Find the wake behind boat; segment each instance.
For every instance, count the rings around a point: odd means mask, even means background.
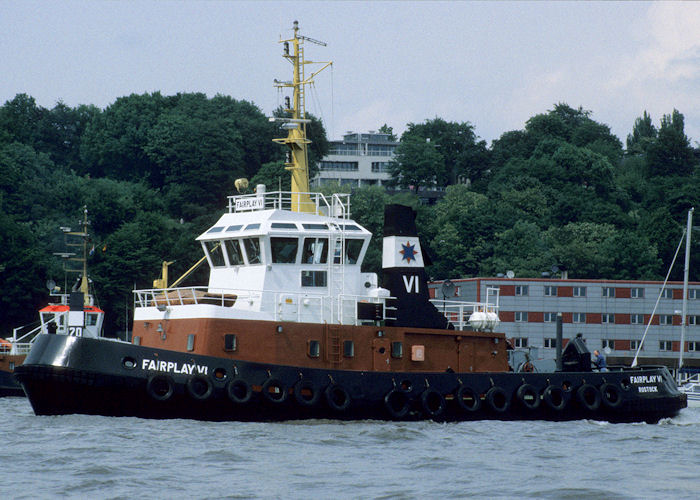
[[[300,35],[295,22],[293,39],[285,40],[284,56],[294,65],[293,81],[277,83],[294,91],[284,124],[288,137],[276,140],[289,148],[286,166],[292,175],[292,192],[268,192],[260,185],[255,193],[230,196],[227,210],[212,227],[198,237],[211,272],[206,287],[161,287],[136,291],[132,343],[76,336],[39,335],[24,365],[15,370],[36,414],[79,413],[136,417],[260,421],[317,418],[461,421],[476,419],[531,419],[564,420],[591,418],[616,422],[649,421],[673,416],[687,404],[666,367],[612,368],[606,372],[591,372],[590,355],[581,339],[572,339],[563,355],[558,372],[514,372],[508,364],[509,347],[504,334],[493,332],[498,323],[498,290],[479,303],[430,302],[424,256],[411,208],[390,204],[385,210],[381,287],[377,274],[360,271],[372,234],[351,218],[349,195],[309,193],[303,91],[311,79],[304,76],[303,41],[314,41]]]

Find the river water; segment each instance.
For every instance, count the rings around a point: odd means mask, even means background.
[[[0,499],[73,498],[108,499],[235,498],[305,499],[384,498],[585,499],[699,498],[700,487],[700,408],[684,409],[678,417],[655,424],[613,424],[591,421],[561,423],[480,421],[463,423],[306,421],[283,423],[211,423],[181,420],[164,421],[75,415],[55,417],[36,417],[25,398],[1,398],[0,403],[0,433],[4,445],[0,458]]]

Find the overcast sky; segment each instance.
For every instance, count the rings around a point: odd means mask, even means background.
[[[314,92],[307,95],[307,110],[323,118],[329,137],[337,140],[347,131],[373,131],[386,122],[400,133],[410,121],[418,123],[437,116],[450,121],[471,122],[478,136],[490,142],[509,130],[522,129],[528,117],[550,110],[558,101],[592,111],[592,119],[607,124],[624,143],[637,117],[647,109],[656,125],[675,108],[685,115],[685,130],[695,146],[700,139],[700,2],[346,2],[68,1],[26,1],[0,0],[0,101],[4,103],[20,92],[33,96],[39,105],[50,108],[60,100],[68,105],[91,104],[104,108],[122,95],[158,91],[168,96],[180,92],[204,92],[210,97],[219,93],[251,101],[268,114],[284,99],[272,85],[273,78],[290,79],[290,66],[281,56],[280,36],[289,37],[293,21],[298,19],[302,34],[328,43],[327,47],[305,44],[306,59],[334,62],[333,68],[318,75]]]

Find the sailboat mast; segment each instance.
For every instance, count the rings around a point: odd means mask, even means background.
[[[683,365],[683,358],[685,346],[685,332],[686,326],[688,285],[689,277],[690,250],[692,226],[692,222],[694,207],[688,211],[686,235],[685,262],[684,265],[684,274],[683,295],[682,308],[681,329],[679,362],[678,367],[678,377],[680,381],[680,370]]]

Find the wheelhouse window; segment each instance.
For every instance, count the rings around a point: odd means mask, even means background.
[[[345,239],[345,263],[353,265],[357,264],[363,245],[363,240],[359,239]],[[342,242],[340,239],[336,239],[334,249],[334,257],[333,264],[341,264]]]
[[[227,240],[224,242],[226,251],[228,258],[229,264],[232,266],[244,265],[244,262],[240,246],[240,242],[237,240]]]
[[[302,257],[302,264],[327,264],[328,248],[328,238],[304,238]]]
[[[270,240],[272,259],[272,263],[295,263],[298,246],[298,238],[288,238],[272,237]]]
[[[222,241],[205,241],[206,250],[210,257],[211,261],[213,267],[224,267],[225,263],[222,245]]]
[[[301,287],[327,287],[327,275],[326,271],[314,270],[301,270]]]
[[[243,244],[247,258],[248,264],[262,264],[261,257],[260,238],[246,238],[243,240]]]
[[[394,358],[402,358],[403,356],[403,343],[400,341],[396,341],[391,343],[391,356]]]
[[[346,262],[352,265],[357,264],[362,248],[363,244],[363,240],[357,239],[350,239],[346,241]]]
[[[98,314],[94,313],[87,313],[86,316],[86,326],[93,326],[97,325],[98,319]]]

